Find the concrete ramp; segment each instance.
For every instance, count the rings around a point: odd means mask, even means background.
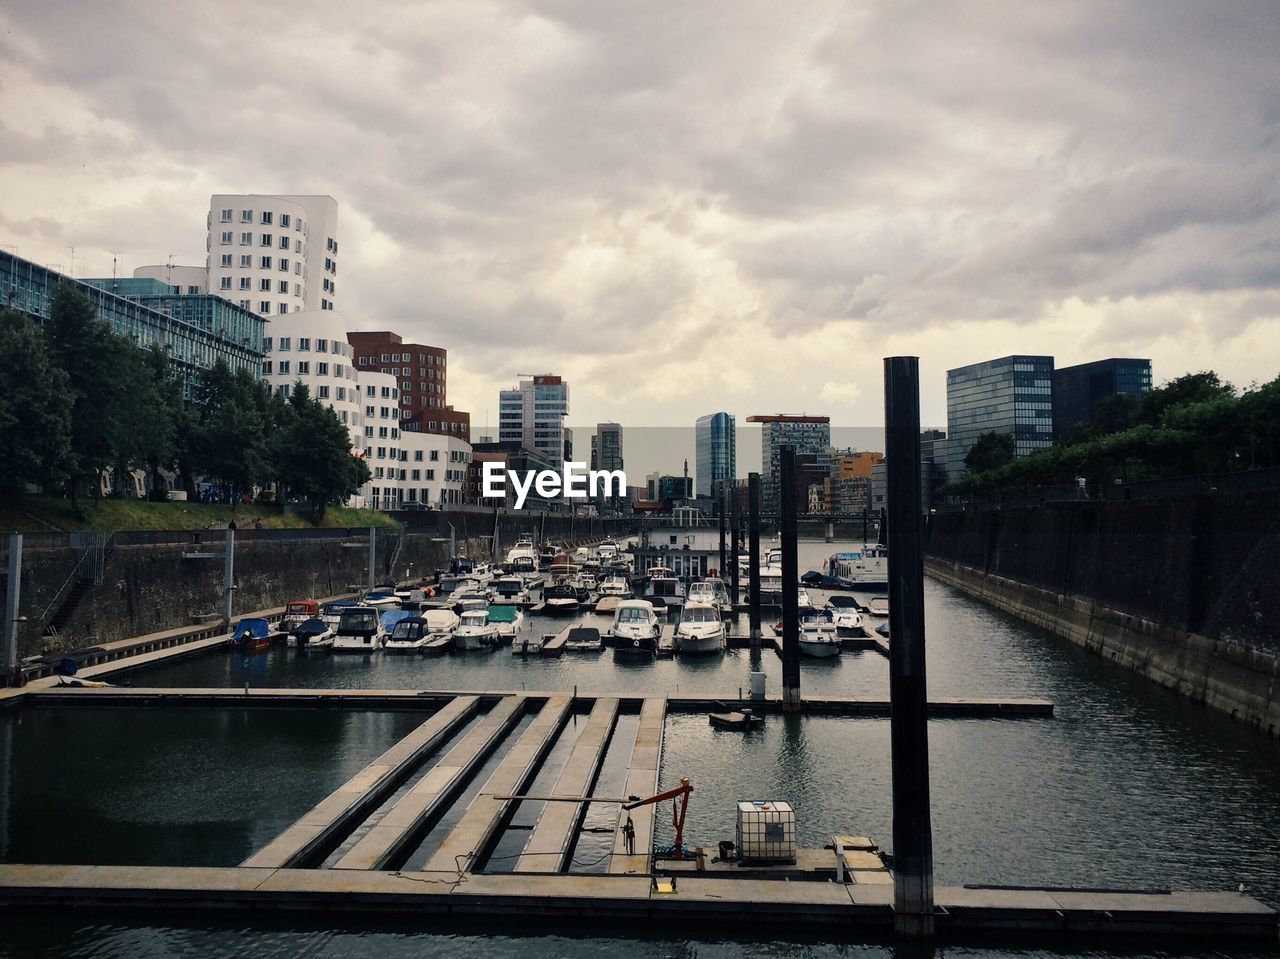
[[[474,696],[460,696],[447,704],[313,808],[273,840],[241,864],[248,867],[296,868],[310,864],[372,812],[417,766],[422,759],[433,751],[476,712],[479,700]]]
[[[384,869],[406,847],[422,824],[443,809],[465,782],[470,774],[482,764],[518,720],[527,701],[522,696],[510,696],[504,698],[384,815],[332,868],[339,869],[370,870]]]
[[[540,712],[507,754],[500,765],[426,864],[423,871],[437,871],[457,874],[471,869],[475,859],[493,839],[511,802],[496,797],[520,793],[533,778],[568,716],[572,697],[556,695],[547,699]]]
[[[553,790],[554,796],[588,796],[596,777],[619,709],[619,700],[615,698],[602,698],[597,700]],[[576,832],[584,812],[584,805],[570,802],[547,802],[515,867],[516,872],[562,872]]]

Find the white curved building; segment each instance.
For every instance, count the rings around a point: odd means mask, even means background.
[[[224,195],[212,195],[207,220],[208,290],[266,317],[298,312],[336,310],[337,244],[337,202],[330,196]]]
[[[364,417],[357,370],[352,364],[352,349],[346,338],[345,317],[333,311],[304,311],[271,318],[263,343],[266,356],[261,375],[273,392],[287,396],[299,381],[307,385],[311,395],[333,408],[351,433],[353,447],[360,450],[365,444],[363,438]]]

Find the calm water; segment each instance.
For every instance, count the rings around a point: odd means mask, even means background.
[[[930,723],[935,861],[938,881],[1235,889],[1240,883],[1272,906],[1280,904],[1280,746],[1051,637],[1005,617],[932,582],[926,590],[931,694],[1050,698],[1058,709],[1053,720],[944,720]],[[238,862],[423,717],[419,715],[267,711],[43,710],[5,718],[6,860],[184,862]],[[837,831],[869,834],[890,845],[888,724],[885,720],[769,718],[765,729],[745,736],[712,730],[700,716],[673,715],[666,726],[661,782],[695,781],[685,836],[703,846],[733,835],[733,801],[742,798],[786,799],[797,807],[802,842],[817,845]],[[796,956],[889,955],[890,947],[655,938],[635,941],[596,931],[581,939],[531,929],[525,938],[493,938],[485,930],[209,925],[66,925],[53,932],[35,917],[8,927],[0,956],[43,951],[53,955],[458,955]],[[752,668],[763,668],[776,695],[781,670],[775,653],[739,650],[714,660],[615,664],[611,654],[543,660],[496,654],[432,658],[300,656],[285,650],[254,659],[249,677],[254,686],[327,686],[392,688],[689,691],[736,695]],[[875,653],[845,654],[833,663],[804,662],[804,690],[835,695],[887,695],[887,660]],[[136,685],[241,686],[246,676],[238,658],[219,654],[133,674]],[[635,729],[619,723],[598,791],[606,793]],[[494,857],[518,855],[533,819],[521,812]],[[539,780],[552,783],[579,727],[568,728]],[[602,841],[589,822],[574,860],[586,870]],[[806,544],[800,567],[816,566],[835,545]],[[938,953],[951,956],[1035,955],[1039,953],[949,948]],[[550,632],[552,620],[537,620],[528,628]],[[658,836],[671,838],[661,815]]]

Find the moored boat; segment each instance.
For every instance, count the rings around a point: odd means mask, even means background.
[[[292,638],[295,628],[304,622],[319,615],[319,603],[315,600],[309,599],[291,600],[286,604],[284,614],[281,619],[279,625],[280,630],[287,634]]]
[[[500,636],[496,625],[490,622],[487,609],[464,610],[460,616],[458,626],[454,633],[454,649],[465,651],[492,651],[500,645]]]
[[[380,622],[380,610],[370,606],[354,606],[342,610],[332,647],[334,652],[348,652],[369,653],[377,651],[380,647],[383,639]]]
[[[488,621],[496,627],[500,641],[504,644],[512,643],[524,622],[524,614],[518,607],[511,605],[491,605],[488,609]]]
[[[660,626],[652,604],[644,600],[626,600],[618,604],[610,632],[614,651],[656,653]]]
[[[855,600],[851,597],[840,595],[829,597],[828,603],[825,608],[829,613],[839,635],[856,636],[866,636],[867,634],[860,610]]]
[[[270,647],[271,625],[266,619],[256,618],[246,618],[239,622],[229,638],[229,643],[242,654],[264,651]]]
[[[799,634],[799,648],[802,655],[818,658],[830,658],[840,655],[841,645],[835,625],[828,615],[817,615],[801,620]]]
[[[334,626],[321,617],[315,617],[295,626],[290,636],[290,642],[300,650],[327,651],[331,649],[335,633]]]
[[[689,587],[687,595],[687,604],[701,603],[713,606],[719,614],[730,612],[732,608],[728,591],[723,581],[717,577],[708,577],[698,582],[692,583]]]
[[[713,654],[722,652],[725,648],[726,636],[726,628],[718,609],[709,604],[690,602],[685,605],[681,613],[679,624],[675,627],[674,638],[676,652],[683,654]]]
[[[384,642],[384,650],[389,653],[420,653],[430,640],[430,626],[425,618],[415,615],[409,615],[395,623],[394,627]]]

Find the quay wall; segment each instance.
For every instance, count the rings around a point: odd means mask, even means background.
[[[1013,615],[1055,633],[1190,698],[1223,711],[1252,726],[1280,737],[1280,500],[1280,493],[1270,491],[1109,502],[1054,504],[1026,508],[938,513],[929,518],[926,536],[926,569],[930,575]]]
[[[58,544],[55,537],[30,537],[23,550],[20,613],[28,619],[18,630],[19,657],[50,655],[185,625],[221,615],[223,607],[225,529],[180,533],[121,533],[112,538],[104,552],[100,581],[73,588],[81,552],[69,544]],[[368,529],[273,530],[237,529],[234,569],[233,615],[281,605],[292,598],[342,595],[367,582]],[[451,527],[457,549],[475,558],[490,559],[494,517],[490,512],[453,511],[396,514],[405,523],[401,529],[380,529],[377,534],[377,581],[430,575],[448,563]],[[499,522],[499,551],[504,554],[520,533],[533,533],[555,542],[587,542],[631,531],[630,521],[536,514],[502,517]],[[67,619],[55,635],[42,635],[41,614],[69,602]]]

